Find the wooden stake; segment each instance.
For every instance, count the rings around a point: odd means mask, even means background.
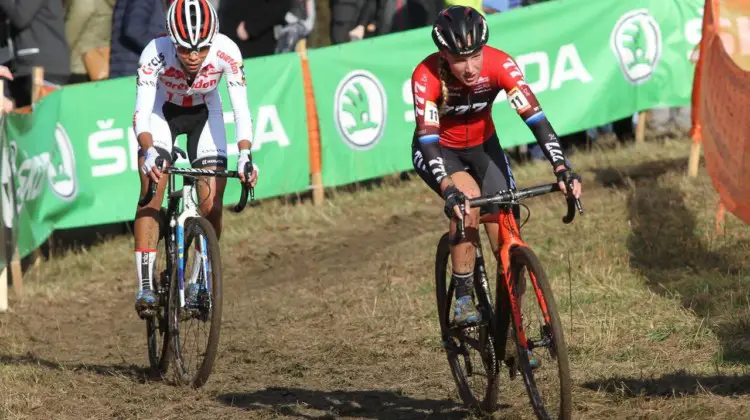
[[[33,105],[41,98],[42,94],[42,90],[44,82],[44,71],[43,67],[32,67],[32,92],[31,100]]]
[[[44,68],[39,66],[32,67],[32,90],[31,94],[32,108],[33,113],[33,106],[41,99],[43,90],[44,80]],[[32,252],[32,256],[34,267],[38,266],[41,262],[42,257],[40,248],[38,248]]]
[[[23,286],[22,269],[18,251],[17,247],[14,247],[14,253],[12,258],[10,262],[11,273],[11,277],[13,285],[13,289],[16,296],[19,297],[23,295]]]
[[[322,174],[321,144],[320,131],[316,105],[307,55],[306,44],[304,39],[297,44],[296,49],[300,57],[303,75],[309,142],[309,154],[310,176],[311,185],[313,196],[313,204],[317,206],[322,204],[324,200],[324,190]]]
[[[688,171],[688,175],[691,177],[696,177],[698,173],[700,158],[701,148],[701,144],[698,142],[693,142],[691,149],[689,160]]]
[[[725,218],[726,208],[723,203],[719,200],[716,210],[715,223],[716,233],[721,234],[723,230],[722,230]]]
[[[635,144],[640,144],[644,143],[645,135],[646,122],[648,113],[647,111],[643,111],[638,114],[638,119],[636,127],[635,140]]]

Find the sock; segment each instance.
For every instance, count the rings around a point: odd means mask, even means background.
[[[153,280],[152,282],[154,264],[156,257],[156,249],[136,249],[135,254],[136,264],[137,270],[139,291],[146,290],[153,290]]]
[[[473,287],[473,272],[465,273],[460,273],[452,272],[452,279],[455,285],[456,289],[455,296],[456,294],[456,299],[466,296],[470,295]]]

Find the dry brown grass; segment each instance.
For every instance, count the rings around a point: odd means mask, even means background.
[[[465,418],[439,341],[434,302],[432,263],[434,247],[446,224],[437,198],[417,179],[344,194],[337,193],[320,208],[305,203],[290,207],[271,200],[240,215],[227,214],[222,245],[225,296],[221,342],[215,370],[205,388],[194,391],[147,379],[144,324],[138,320],[132,307],[135,287],[131,238],[125,237],[45,263],[27,274],[27,297],[10,302],[14,312],[0,316],[0,419],[159,418]],[[585,215],[568,226],[559,222],[565,207],[561,197],[535,200],[525,235],[545,265],[560,307],[571,358],[576,418],[739,418],[750,416],[747,326],[750,313],[746,268],[750,230],[729,215],[725,234],[713,231],[714,192],[705,174],[694,180],[683,177],[689,142],[670,140],[633,148],[600,151],[572,157],[585,178]],[[532,414],[519,379],[513,382],[501,380],[502,407],[496,418],[530,418]],[[519,166],[514,172],[521,185],[550,181],[547,164]]]

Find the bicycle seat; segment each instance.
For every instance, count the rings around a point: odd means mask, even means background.
[[[171,154],[171,158],[172,162],[176,162],[177,160],[180,155],[183,159],[187,159],[187,155],[185,151],[175,145],[173,145],[173,149]]]

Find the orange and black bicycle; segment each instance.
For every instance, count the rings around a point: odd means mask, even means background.
[[[567,419],[571,418],[572,405],[569,362],[560,318],[551,288],[541,263],[531,248],[521,237],[520,230],[512,211],[524,199],[560,191],[558,184],[547,184],[525,189],[507,191],[470,200],[470,207],[499,206],[500,212],[481,216],[480,223],[497,222],[499,227],[498,268],[496,286],[497,303],[493,305],[481,244],[477,245],[472,298],[482,318],[478,324],[460,328],[451,324],[455,286],[451,280],[450,253],[451,239],[449,233],[444,234],[438,243],[435,264],[437,305],[443,344],[459,394],[465,405],[476,412],[491,413],[497,409],[499,375],[502,361],[508,368],[512,380],[520,373],[535,414],[540,419],[560,418]],[[567,199],[568,213],[563,219],[563,223],[572,223],[576,210],[583,213],[580,201],[571,197]],[[463,221],[458,221],[455,241],[463,237]],[[508,336],[516,348],[505,351]]]

